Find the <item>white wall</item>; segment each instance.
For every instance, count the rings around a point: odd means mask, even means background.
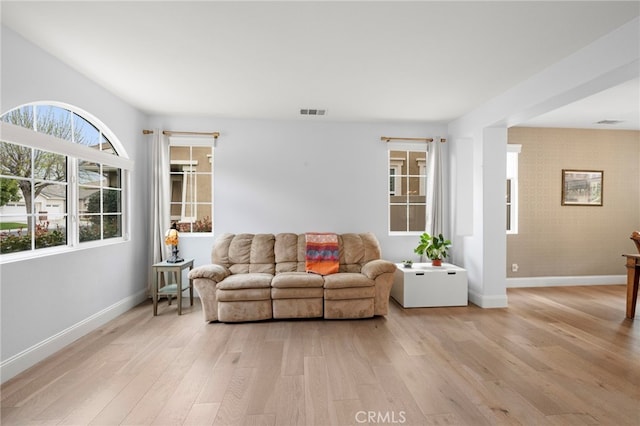
[[[214,231],[216,235],[226,232],[239,233],[264,233],[322,231],[342,233],[347,232],[374,232],[380,241],[384,257],[393,261],[414,257],[413,248],[417,245],[418,237],[389,237],[387,230],[388,165],[387,144],[380,140],[380,136],[428,137],[437,136],[446,137],[446,126],[433,124],[349,123],[330,122],[327,118],[313,117],[298,120],[282,121],[154,117],[152,127],[180,131],[221,131],[214,153]],[[196,264],[209,263],[212,238],[199,236],[189,237],[182,234],[180,247],[181,255],[196,258]]]
[[[1,264],[1,352],[3,381],[48,355],[121,312],[140,302],[145,298],[149,255],[147,250],[148,184],[148,145],[140,133],[147,123],[147,117],[135,109],[6,28],[2,26],[2,54],[1,113],[25,103],[36,101],[59,101],[77,106],[93,114],[114,132],[135,164],[131,179],[132,232],[130,241],[113,245],[9,263]]]

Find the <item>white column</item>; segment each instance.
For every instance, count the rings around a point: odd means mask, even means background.
[[[483,236],[482,247],[483,254],[482,295],[481,299],[482,307],[507,307],[506,282],[506,203],[505,199],[506,177],[506,161],[507,127],[484,128],[482,141],[483,159],[482,169],[483,183],[482,188]]]

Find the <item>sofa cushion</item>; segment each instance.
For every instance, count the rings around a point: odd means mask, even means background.
[[[274,246],[276,267],[276,273],[283,272],[305,272],[305,238],[304,234],[286,233],[280,233],[275,236],[275,242]]]
[[[368,232],[359,234],[363,242],[364,254],[361,264],[366,264],[373,260],[380,259],[382,255],[378,239],[376,237],[372,232]]]
[[[324,288],[342,288],[365,287],[373,287],[376,283],[371,279],[360,273],[338,273],[335,274],[324,276]]]
[[[267,273],[271,274],[275,273],[274,240],[273,234],[237,234],[231,238],[228,247],[228,267],[232,274],[257,273]]]
[[[272,301],[268,300],[248,300],[246,301],[231,301],[219,303],[218,308],[218,316],[220,321],[225,322],[237,322],[256,321],[269,319],[273,318]]]
[[[246,264],[250,263],[251,247],[254,235],[244,233],[246,234],[238,234],[233,237],[230,243],[229,248],[228,254],[229,260],[232,264],[237,264],[241,263]]]
[[[322,287],[311,287],[307,288],[271,288],[271,296],[273,300],[280,299],[299,299],[314,298],[318,298],[322,299],[324,295],[324,291]]]
[[[341,234],[340,249],[340,262],[343,266],[348,265],[360,264],[363,260],[365,252],[364,248],[364,244],[359,234],[349,233]]]
[[[324,288],[324,300],[342,300],[365,299],[371,299],[375,298],[375,287],[348,287],[344,288]]]
[[[304,272],[284,272],[276,274],[271,283],[271,286],[276,288],[309,287],[323,287],[324,283],[323,277],[321,275],[311,274]]]
[[[297,248],[298,240],[298,234],[292,233],[280,233],[275,236],[274,250],[275,254],[275,262],[279,263],[284,262],[297,262],[298,260]]]
[[[369,317],[373,317],[374,313],[374,299],[356,299],[354,300],[325,300],[324,313],[324,318],[331,319],[367,318]]]
[[[264,273],[248,273],[244,274],[238,274],[229,276],[217,284],[217,289],[226,290],[256,288],[270,288],[273,275]]]
[[[243,289],[224,290],[218,289],[216,291],[216,298],[218,302],[241,301],[271,300],[271,289],[265,288],[247,288]]]
[[[257,234],[253,236],[250,252],[250,265],[249,272],[260,272],[274,274],[275,272],[275,261],[274,248],[275,238],[273,234]]]
[[[305,299],[275,299],[272,301],[273,317],[277,319],[280,318],[319,318],[323,316],[324,306],[323,298],[307,298]]]
[[[381,254],[379,245],[377,239],[373,233],[346,233],[339,236],[340,252],[340,272],[360,273],[363,265],[375,259],[379,259]]]
[[[231,242],[236,235],[229,233],[224,233],[219,236],[215,239],[211,253],[211,258],[212,264],[217,264],[222,265],[228,268],[231,264],[229,260],[229,249]]]

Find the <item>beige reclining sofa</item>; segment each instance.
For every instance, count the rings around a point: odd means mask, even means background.
[[[205,321],[236,322],[293,318],[364,318],[387,314],[390,292],[396,267],[393,263],[382,259],[379,244],[373,233],[350,233],[338,235],[339,253],[339,273],[321,275],[305,272],[305,260],[306,246],[305,234],[281,233],[276,235],[270,234],[223,234],[215,240],[211,255],[212,263],[194,268],[189,274],[201,299]]]

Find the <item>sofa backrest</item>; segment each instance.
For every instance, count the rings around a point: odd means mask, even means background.
[[[381,252],[378,240],[372,232],[366,233],[348,233],[339,235],[340,251],[340,272],[360,272],[362,267],[368,262],[381,258]]]
[[[214,243],[211,258],[213,263],[224,265],[234,274],[253,272],[275,273],[284,272],[305,272],[305,252],[306,245],[305,234],[285,233],[275,234],[224,234],[218,237]],[[373,233],[347,233],[338,235],[340,259],[340,272],[360,272],[363,265],[381,257],[379,242]]]
[[[220,264],[229,268],[232,274],[245,273],[256,273],[261,272],[266,273],[275,274],[275,267],[274,244],[275,238],[273,234],[227,234],[222,235],[215,240],[212,252],[212,263]]]

